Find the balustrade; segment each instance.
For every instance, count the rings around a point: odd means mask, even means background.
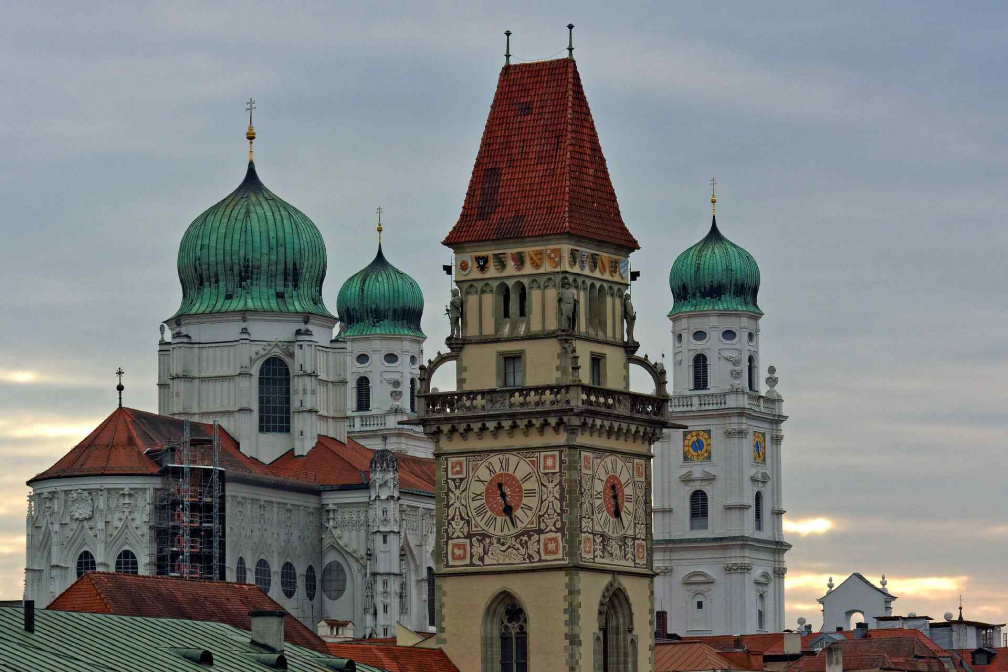
[[[516,388],[512,390],[484,390],[423,394],[423,406],[426,416],[435,416],[478,413],[511,412],[589,408],[653,418],[664,418],[668,399],[654,396],[582,385],[550,385],[546,386]]]

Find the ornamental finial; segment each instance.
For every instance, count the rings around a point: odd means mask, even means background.
[[[716,203],[717,201],[715,193],[716,180],[713,176],[710,181],[712,189],[711,201],[712,209],[712,215],[716,215]]]
[[[378,220],[377,229],[379,246],[381,246],[382,240],[382,233],[383,229],[381,221],[382,208],[379,206],[376,210],[378,216]]]
[[[567,25],[569,32],[569,44],[567,49],[568,53],[568,59],[574,60],[573,53],[574,50],[573,45],[573,30],[575,26],[572,23]]]
[[[253,162],[253,142],[256,137],[256,134],[252,122],[252,112],[255,108],[255,101],[250,97],[246,104],[246,110],[249,114],[249,125],[247,130],[246,137],[249,142],[249,162]]]
[[[506,42],[505,65],[510,65],[510,60],[511,56],[510,51],[510,37],[512,33],[510,30],[506,30],[505,33],[506,38]]]
[[[124,387],[122,383],[122,377],[125,372],[121,367],[118,367],[115,373],[118,378],[118,383],[116,387],[118,394],[119,399],[118,404],[121,409],[122,406],[122,392],[124,391]]]

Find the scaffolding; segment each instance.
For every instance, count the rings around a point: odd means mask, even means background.
[[[165,445],[153,456],[160,463],[163,487],[157,490],[153,518],[156,574],[192,579],[224,580],[224,537],[226,509],[224,500],[225,474],[220,465],[220,430],[215,421],[210,437],[204,432],[194,437],[189,420],[184,420],[182,440]]]

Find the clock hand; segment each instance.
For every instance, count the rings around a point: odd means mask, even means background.
[[[498,481],[497,486],[499,495],[504,505],[502,511],[511,523],[514,528],[516,525],[513,515],[513,508],[508,501],[506,492],[503,486],[502,482]]]
[[[611,493],[613,502],[614,510],[614,516],[622,522],[621,512],[619,504],[618,493],[615,484],[611,484]]]

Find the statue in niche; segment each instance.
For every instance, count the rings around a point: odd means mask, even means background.
[[[636,342],[634,338],[634,328],[636,320],[636,314],[631,299],[630,293],[626,293],[623,298],[623,315],[626,326],[626,342],[631,343]]]
[[[449,339],[461,339],[461,321],[463,306],[463,301],[457,288],[451,289],[451,297],[450,302],[446,308],[446,314],[449,318],[451,331]]]
[[[570,278],[564,277],[561,283],[561,287],[558,292],[558,327],[563,330],[573,329],[573,320],[575,305],[575,296],[571,286]]]

